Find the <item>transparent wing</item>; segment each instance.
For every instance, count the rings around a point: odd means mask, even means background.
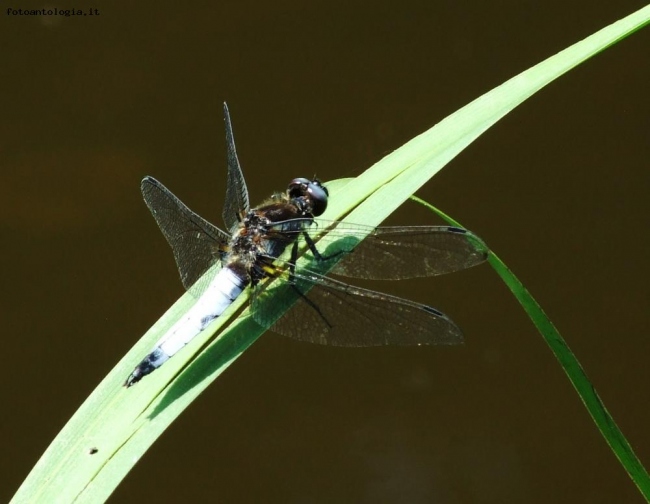
[[[227,160],[228,168],[226,197],[222,215],[227,231],[234,232],[240,220],[241,215],[249,211],[250,207],[247,188],[236,152],[231,122],[227,104],[224,102],[224,116],[226,133],[227,151]]]
[[[174,195],[162,184],[152,177],[145,177],[140,184],[144,200],[165,237],[172,249],[179,271],[183,285],[187,290],[212,266],[220,260],[226,252],[228,240],[228,235],[193,212]]]
[[[313,224],[305,229],[309,234],[314,236],[318,252],[326,258],[332,255],[334,264],[329,271],[333,274],[356,278],[393,280],[410,278],[435,276],[465,269],[484,262],[487,257],[487,247],[480,238],[465,229],[449,226],[424,226],[378,227],[315,219]],[[319,237],[324,230],[329,230]]]
[[[434,345],[463,343],[462,331],[443,313],[431,307],[393,296],[352,286],[304,269],[293,276],[293,282],[278,279],[255,291],[252,302],[252,313],[255,320],[263,326],[291,338],[307,342],[337,346],[358,347],[392,345]]]

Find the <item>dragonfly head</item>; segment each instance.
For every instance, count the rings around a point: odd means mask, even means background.
[[[327,207],[328,198],[329,194],[325,186],[317,179],[310,180],[305,178],[296,178],[291,181],[288,187],[287,192],[289,198],[293,201],[306,213],[316,216],[323,214]]]

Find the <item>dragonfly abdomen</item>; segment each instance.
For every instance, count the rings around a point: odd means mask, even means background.
[[[248,278],[243,278],[230,268],[225,266],[210,283],[199,299],[181,319],[176,322],[156,344],[153,349],[140,363],[131,374],[124,385],[128,387],[136,383],[142,378],[156,369],[178,352],[208,326],[210,322],[222,314],[241,293],[248,283]]]

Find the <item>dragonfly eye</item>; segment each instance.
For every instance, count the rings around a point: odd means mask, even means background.
[[[309,183],[307,191],[310,196],[312,204],[312,212],[314,216],[319,216],[323,214],[327,208],[328,198],[328,192],[325,186],[321,185],[320,181],[315,179]]]
[[[305,194],[307,186],[312,182],[308,179],[304,178],[294,178],[289,184],[287,192],[290,197],[293,198],[299,197]]]
[[[327,207],[328,197],[328,192],[318,179],[311,180],[304,178],[296,178],[290,182],[287,193],[291,199],[295,199],[302,198],[310,203],[311,213],[315,216],[321,215]]]

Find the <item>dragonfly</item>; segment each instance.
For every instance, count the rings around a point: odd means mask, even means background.
[[[329,190],[318,178],[295,178],[284,193],[278,193],[255,208],[250,207],[247,188],[236,150],[229,110],[224,102],[227,155],[227,189],[222,215],[227,231],[222,230],[193,212],[154,177],[146,176],[141,183],[143,198],[173,252],[184,288],[198,299],[191,309],[168,330],[126,379],[125,386],[130,387],[163,365],[224,312],[245,289],[251,289],[250,311],[255,321],[263,327],[297,340],[320,344],[348,347],[395,345],[446,345],[462,343],[464,337],[459,327],[446,315],[433,307],[387,294],[354,286],[329,276],[391,280],[447,274],[477,265],[487,260],[487,247],[478,236],[465,229],[452,226],[413,226],[379,227],[320,219],[327,207]]]

